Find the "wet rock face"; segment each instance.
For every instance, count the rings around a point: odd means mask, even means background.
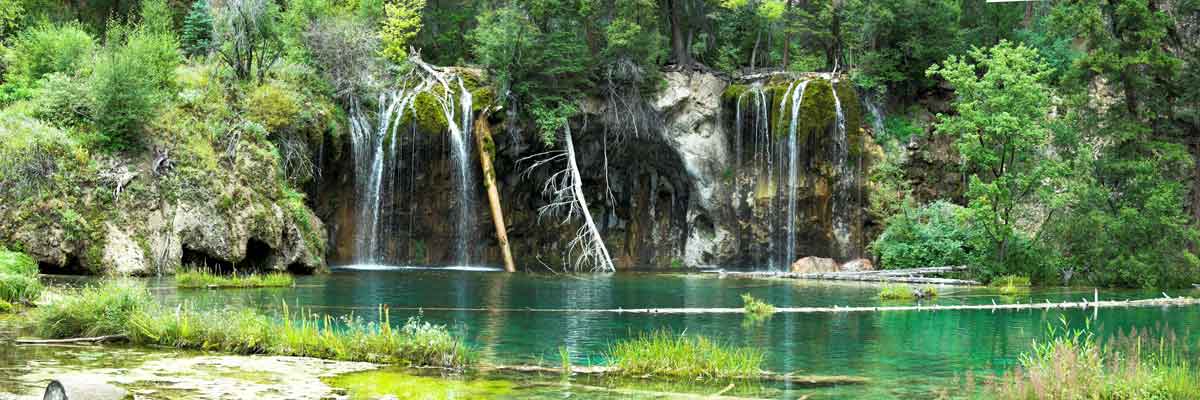
[[[297,198],[288,198],[281,192],[272,157],[245,155],[210,173],[185,173],[185,161],[175,170],[154,171],[154,159],[114,157],[105,162],[138,173],[117,196],[102,187],[92,188],[95,171],[85,171],[66,177],[75,181],[70,186],[92,191],[43,202],[8,202],[0,211],[0,242],[27,252],[38,260],[43,273],[115,275],[143,275],[169,274],[189,264],[221,269],[290,271],[308,273],[324,269],[325,230],[320,220]],[[247,153],[259,150],[246,143],[240,151]]]
[[[785,237],[770,222],[780,220],[779,182],[768,179],[766,171],[755,170],[754,136],[744,129],[741,148],[737,146],[734,104],[726,97],[730,84],[713,74],[665,72],[666,87],[644,100],[645,114],[611,109],[613,103],[602,98],[583,102],[583,114],[572,127],[585,197],[618,269],[638,269],[711,266],[761,267]],[[382,196],[383,263],[453,264],[457,197],[445,134],[418,133],[401,137],[402,156],[412,160],[393,173],[403,190]],[[574,260],[569,244],[579,226],[577,222],[561,223],[561,216],[538,215],[547,200],[543,195],[544,182],[556,169],[550,166],[529,170],[531,156],[562,147],[546,148],[532,128],[493,115],[494,162],[510,243],[519,268],[531,270],[558,269]],[[839,186],[833,156],[833,111],[828,112],[827,124],[809,124],[797,157],[803,165],[796,192],[796,254],[844,258],[858,255],[839,244],[834,224],[834,203],[866,204],[866,193]],[[343,264],[355,261],[354,217],[359,212],[354,197],[352,163],[345,148],[342,159],[327,159],[324,179],[315,194],[318,215],[330,223],[330,263]],[[486,201],[480,201],[475,212],[476,228],[470,233],[473,263],[499,265],[500,255]],[[809,108],[832,108],[835,95],[846,105],[846,134],[851,142],[871,140],[861,134],[857,100],[849,86],[825,85],[823,94],[831,103]],[[855,168],[867,169],[871,161],[858,143],[846,149]],[[864,240],[862,220],[851,220],[848,236],[856,249]],[[486,199],[483,186],[478,184],[474,198]],[[470,164],[478,169],[477,152]],[[647,118],[632,123],[621,118]],[[633,131],[629,126],[650,127]]]

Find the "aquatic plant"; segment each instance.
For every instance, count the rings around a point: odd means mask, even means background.
[[[14,311],[14,306],[10,303],[9,302],[2,299],[0,299],[0,314],[10,313]]]
[[[913,300],[917,298],[928,298],[937,297],[938,292],[935,286],[925,286],[917,290],[906,284],[884,284],[881,288],[878,297],[882,300]]]
[[[153,298],[143,284],[128,280],[107,280],[97,285],[91,285],[73,292],[68,292],[49,304],[42,305],[32,311],[32,319],[36,334],[43,337],[58,338],[125,334],[129,320],[135,314],[153,305]]]
[[[611,345],[606,355],[608,364],[617,368],[620,374],[641,376],[645,375],[708,379],[749,378],[759,377],[763,372],[761,367],[765,359],[765,352],[760,349],[748,347],[737,347],[717,342],[702,336],[691,336],[660,330],[641,334],[635,338],[619,341]]]
[[[1012,296],[1026,292],[1027,292],[1031,285],[1030,280],[1028,277],[1014,275],[1005,275],[992,280],[991,286],[998,288],[1001,295],[1008,296]]]
[[[1090,322],[1083,329],[1069,329],[1065,319],[1061,319],[1061,329],[1052,325],[1048,327],[1050,339],[1041,342],[1034,340],[1032,352],[1021,355],[1019,368],[995,380],[989,385],[988,392],[1001,400],[1043,399],[1048,400],[1089,399],[1164,400],[1200,398],[1200,370],[1193,360],[1182,353],[1172,334],[1151,336],[1146,331],[1120,335],[1114,340],[1101,344],[1092,333]]]
[[[29,256],[23,253],[0,249],[0,301],[7,303],[28,303],[37,299],[41,294],[43,287],[37,278],[38,270],[36,262]]]
[[[572,365],[569,352],[566,346],[559,346],[558,350],[561,366],[561,370],[563,375],[570,375]]]
[[[290,274],[280,273],[232,275],[222,275],[199,269],[193,269],[177,273],[175,277],[176,285],[181,288],[221,288],[225,287],[246,288],[269,287],[290,287],[294,285],[294,279]]]
[[[772,305],[754,297],[749,292],[741,295],[744,310],[747,317],[760,319],[769,318],[775,311],[775,307]]]

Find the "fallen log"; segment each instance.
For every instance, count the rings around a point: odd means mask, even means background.
[[[770,278],[849,281],[882,282],[926,284],[965,286],[980,286],[980,282],[973,280],[929,277],[919,276],[928,273],[939,273],[957,270],[964,267],[934,267],[906,270],[898,270],[846,272],[810,273],[776,272],[757,271],[753,272],[719,271],[720,276],[748,278]]]
[[[14,340],[14,343],[19,344],[40,345],[45,344],[67,344],[90,343],[98,343],[112,341],[128,340],[128,336],[121,334],[115,335],[108,335],[93,337],[70,338],[62,339],[18,339]]]
[[[832,375],[834,376],[781,374],[763,371],[760,375],[735,378],[728,378],[728,380],[757,380],[783,382],[803,386],[830,386],[869,383],[868,379],[863,377]],[[494,372],[496,371],[503,372],[559,374],[563,373],[562,367],[550,367],[534,365],[490,365],[479,368],[482,371]],[[570,373],[577,375],[607,375],[620,373],[620,369],[612,366],[570,366]]]

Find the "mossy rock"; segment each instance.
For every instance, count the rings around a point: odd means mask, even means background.
[[[742,95],[751,90],[750,85],[740,84],[729,84],[726,88],[722,94],[722,100],[728,102],[736,102]]]
[[[861,154],[864,134],[862,127],[864,123],[862,106],[856,91],[851,83],[847,81],[842,81],[834,85],[837,94],[842,106],[849,147],[849,156],[856,157]]]
[[[833,95],[833,88],[829,81],[823,80],[813,80],[807,85],[800,107],[796,130],[799,141],[803,142],[811,135],[822,135],[836,120],[835,101]],[[787,110],[790,116],[791,110]]]

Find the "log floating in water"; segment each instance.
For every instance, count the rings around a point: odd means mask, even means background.
[[[966,269],[966,266],[950,266],[946,267],[934,267],[894,270],[859,271],[847,272],[810,273],[777,272],[757,271],[748,272],[732,271],[713,271],[723,276],[754,278],[777,278],[823,280],[882,282],[928,284],[974,286],[980,285],[980,282],[972,280],[925,277],[925,274],[943,273]]]

